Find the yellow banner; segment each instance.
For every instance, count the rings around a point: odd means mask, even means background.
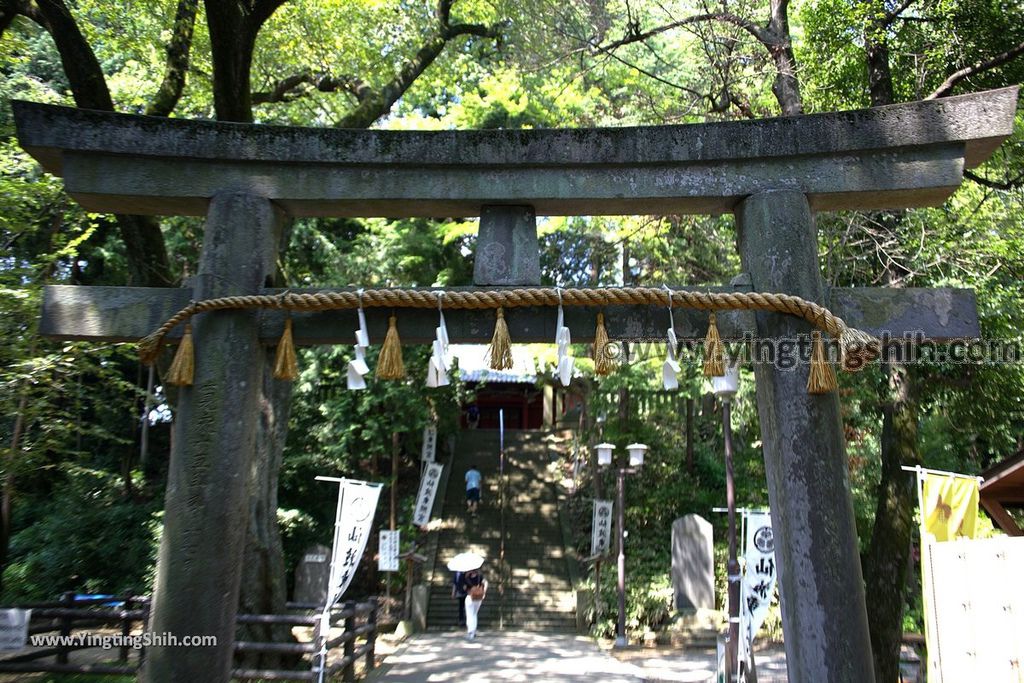
[[[971,538],[975,536],[979,498],[979,481],[974,478],[957,477],[924,473],[923,479],[922,533],[934,541],[940,542],[961,538]]]
[[[935,587],[932,580],[932,549],[934,544],[962,538],[970,539],[975,536],[979,499],[979,481],[975,478],[928,473],[922,472],[921,476],[921,564],[927,663],[927,680],[931,683],[946,683],[939,660],[938,625],[933,604]]]

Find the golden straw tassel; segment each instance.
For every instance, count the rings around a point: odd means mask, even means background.
[[[704,344],[704,352],[705,356],[704,360],[703,373],[705,377],[719,377],[725,375],[724,352],[724,346],[720,338],[716,323],[716,316],[714,311],[711,311],[709,319],[709,326],[706,338]]]
[[[287,381],[293,381],[298,378],[299,374],[295,349],[293,340],[292,319],[288,317],[285,323],[284,331],[277,347],[273,376],[277,379]]]
[[[597,375],[604,376],[612,373],[616,367],[613,359],[609,352],[609,339],[604,322],[604,314],[600,312],[597,315],[597,327],[595,332],[594,347],[595,372]]]
[[[816,330],[812,334],[813,341],[811,362],[807,385],[807,391],[811,394],[822,394],[831,392],[837,389],[838,385],[834,370],[826,357],[821,333]]]
[[[503,308],[499,307],[497,311],[497,318],[494,333],[488,351],[488,363],[490,368],[496,370],[503,370],[512,368],[513,364],[509,331],[504,316]]]
[[[167,384],[177,386],[192,386],[194,377],[194,349],[191,324],[186,322],[184,333],[174,358],[169,368],[165,380]]]
[[[389,326],[377,363],[375,375],[378,379],[404,379],[406,374],[402,357],[401,345],[396,324],[396,316],[391,315],[389,319]]]

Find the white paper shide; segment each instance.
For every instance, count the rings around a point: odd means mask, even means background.
[[[441,310],[441,295],[439,295],[438,303],[439,313],[439,324],[435,331],[435,338],[432,343],[432,354],[428,366],[426,386],[430,388],[447,386],[451,383],[449,375],[451,362],[449,355],[449,340],[444,316]]]
[[[354,359],[349,362],[347,374],[347,389],[352,390],[361,390],[366,388],[365,377],[370,371],[365,359],[365,352],[369,345],[369,339],[364,311],[361,304],[357,312],[359,327],[355,334],[356,343],[354,347]],[[360,289],[360,297],[362,293]]]
[[[678,342],[674,326],[674,317],[672,309],[672,291],[666,287],[668,295],[668,306],[670,325],[667,330],[666,359],[663,365],[663,385],[666,390],[674,390],[678,388],[678,377],[681,367],[676,355],[676,350],[678,346]]]
[[[556,334],[555,342],[557,347],[557,372],[560,383],[564,386],[569,386],[572,377],[574,365],[574,359],[569,353],[569,347],[571,343],[571,336],[570,329],[564,325],[564,313],[561,301],[561,289],[558,290],[559,304],[557,313]]]

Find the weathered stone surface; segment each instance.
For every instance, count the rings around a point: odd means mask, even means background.
[[[245,189],[265,195],[295,215],[396,216],[475,216],[485,204],[527,204],[543,215],[637,214],[730,212],[744,196],[769,189],[793,189],[808,195],[815,210],[891,208],[937,204],[962,181],[962,169],[980,164],[1012,131],[1018,89],[1007,89],[857,111],[710,124],[632,128],[508,131],[366,131],[292,128],[130,116],[14,101],[13,105],[20,143],[52,173],[65,176],[67,189],[83,206],[94,210],[165,214],[203,214],[209,197],[221,189]]]
[[[145,683],[169,683],[186,680],[228,682],[230,678],[245,535],[249,509],[249,472],[257,428],[259,390],[265,356],[259,341],[256,313],[234,311],[193,321],[196,353],[194,385],[179,390],[168,476],[164,519],[150,627],[156,633],[174,633],[179,639],[193,635],[216,635],[217,645],[209,647],[162,646],[149,648],[141,678]],[[210,203],[195,291],[199,298],[256,293],[273,270],[282,215],[268,200],[243,193],[218,194]]]
[[[192,289],[64,286],[45,286],[40,335],[65,340],[136,341],[154,331],[193,298]],[[886,331],[897,337],[918,331],[936,341],[979,337],[979,329],[974,294],[970,289],[934,289],[832,288],[830,309],[849,324],[876,335]],[[612,340],[663,340],[669,323],[666,309],[655,306],[613,306],[604,308],[606,327]],[[358,324],[355,310],[293,314],[295,344],[351,343]],[[514,343],[552,342],[555,337],[555,309],[535,307],[506,308],[506,319]],[[447,309],[444,314],[452,343],[488,343],[494,332],[494,311]],[[437,309],[400,309],[397,322],[403,344],[431,343],[437,323]],[[599,308],[565,307],[565,317],[575,342],[592,342]],[[708,324],[708,313],[676,307],[673,315],[679,339],[704,339]],[[737,340],[756,331],[738,312],[718,314],[716,323],[723,338]],[[283,330],[284,313],[266,310],[259,315],[260,337],[264,344],[276,344]],[[383,342],[391,309],[366,308],[370,339],[375,344]],[[748,285],[696,288],[700,291],[752,291]],[[174,339],[181,336],[180,325],[168,337]],[[281,290],[267,289],[264,293],[275,293]],[[314,290],[291,289],[295,293]]]
[[[539,285],[541,280],[536,221],[536,215],[531,206],[484,206],[481,212],[474,264],[474,285],[481,286]]]
[[[872,683],[873,671],[862,577],[837,394],[810,395],[805,391],[809,367],[804,363],[786,372],[768,364],[755,364],[756,391],[777,557],[789,680],[793,683],[817,683],[821,681],[854,681]],[[750,197],[741,204],[737,213],[739,249],[744,267],[756,289],[785,291],[817,302],[823,299],[814,220],[805,197],[796,192],[773,192]],[[755,315],[760,338],[785,338],[809,331],[808,323],[778,314],[759,313]]]
[[[675,520],[672,525],[671,538],[671,573],[676,609],[715,609],[714,574],[713,534],[712,524],[697,514],[688,514]]]
[[[318,604],[322,605],[326,600],[330,571],[330,548],[322,545],[313,545],[307,547],[295,571],[295,578],[294,601],[299,603]]]

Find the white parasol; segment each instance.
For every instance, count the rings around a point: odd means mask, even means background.
[[[461,572],[466,572],[479,569],[484,562],[484,558],[476,553],[470,552],[465,552],[457,555],[447,563],[447,567],[450,571]]]

